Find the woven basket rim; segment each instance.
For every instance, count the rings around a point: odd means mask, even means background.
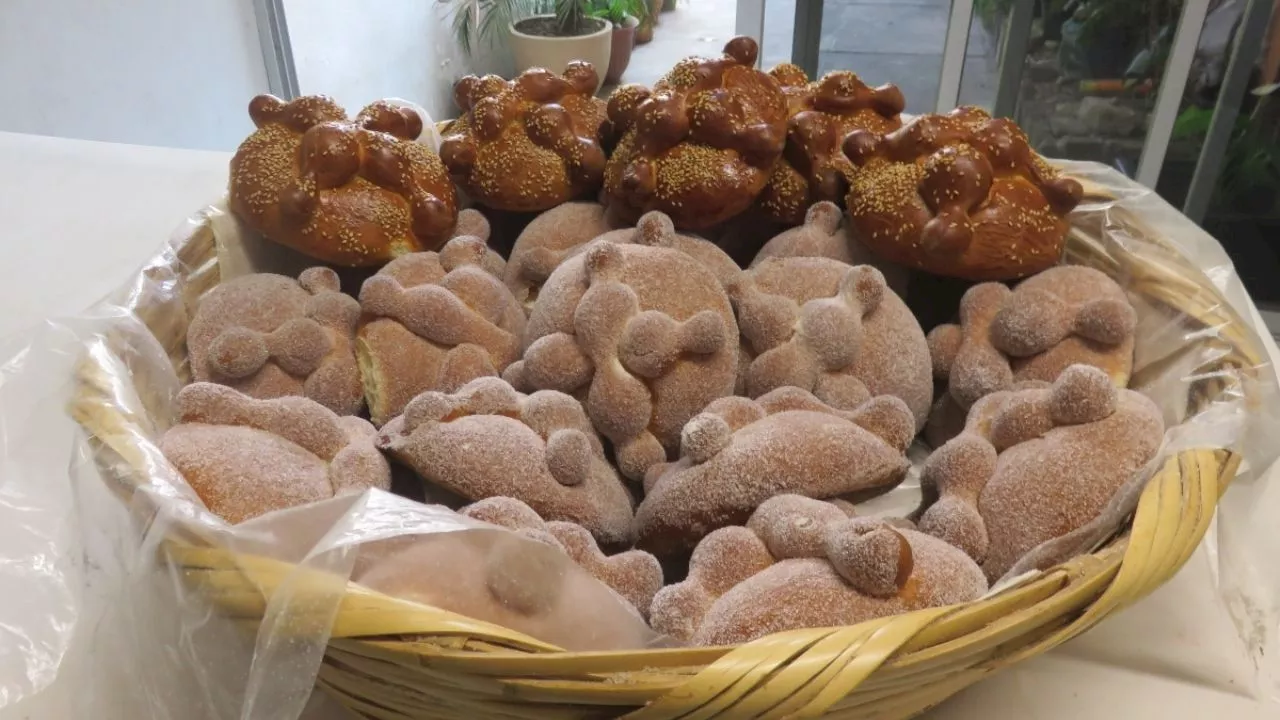
[[[742,645],[706,648],[660,648],[605,652],[567,652],[497,625],[383,595],[348,581],[318,685],[370,717],[402,717],[370,700],[379,685],[371,671],[407,673],[395,687],[436,688],[419,676],[425,666],[438,667],[452,678],[483,678],[496,684],[447,696],[461,703],[452,718],[480,708],[496,713],[502,703],[541,708],[635,708],[634,718],[729,717],[745,707],[787,708],[801,714],[839,712],[851,717],[904,717],[917,713],[991,672],[1061,644],[1158,587],[1186,562],[1209,526],[1218,498],[1236,473],[1241,457],[1228,449],[1190,449],[1170,457],[1145,486],[1131,522],[1105,547],[1014,583],[982,599],[962,605],[918,611],[840,628],[817,628],[778,633]],[[1176,261],[1137,265],[1114,256],[1080,228],[1072,227],[1067,255],[1086,253],[1092,265],[1170,287],[1166,301],[1193,304],[1181,310],[1218,329],[1227,348],[1219,362],[1242,372],[1266,362],[1248,324],[1171,244],[1158,237]],[[162,550],[215,605],[237,617],[262,618],[266,600],[286,578],[297,583],[300,568],[278,560],[239,554],[194,535],[167,539]],[[118,379],[102,353],[88,353],[78,369],[78,389],[69,411],[93,440],[98,467],[127,494],[147,462],[138,431],[147,421],[104,405]],[[209,287],[217,283],[216,249],[208,216],[170,243],[177,266]],[[1088,198],[1106,200],[1106,188],[1084,179]],[[178,363],[183,350],[170,339],[165,348]],[[538,717],[587,717],[548,711]],[[151,329],[164,318],[142,318]]]

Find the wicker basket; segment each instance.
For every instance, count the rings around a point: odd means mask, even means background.
[[[977,602],[875,620],[850,627],[800,630],[772,635],[742,646],[601,653],[568,653],[504,628],[379,594],[350,583],[338,609],[317,683],[348,708],[367,718],[596,718],[624,716],[635,720],[782,717],[901,718],[918,714],[995,671],[1058,646],[1163,584],[1186,562],[1206,532],[1220,496],[1236,473],[1241,457],[1225,449],[1183,450],[1164,462],[1143,490],[1130,523],[1096,552],[1075,558]],[[1076,212],[1067,250],[1068,262],[1092,266],[1125,280],[1130,292],[1217,330],[1201,341],[1213,344],[1210,364],[1199,367],[1185,397],[1188,417],[1221,398],[1249,401],[1247,377],[1265,358],[1257,338],[1203,274],[1120,203],[1103,212]],[[91,436],[99,468],[125,492],[151,482],[148,470],[158,459],[146,437],[167,422],[156,416],[164,402],[108,332],[81,364],[72,413]],[[191,303],[220,281],[214,235],[207,221],[171,243],[168,261],[145,269],[124,300],[165,349],[181,377],[186,377],[185,334]],[[252,624],[263,617],[269,598],[287,577],[292,593],[306,586],[295,565],[242,555],[194,537],[170,537],[164,551],[186,581],[224,615]],[[151,303],[143,286],[153,274],[156,283],[181,282],[182,299]],[[1160,250],[1140,257],[1110,240],[1117,229]],[[1109,190],[1086,182],[1090,197],[1107,200]]]

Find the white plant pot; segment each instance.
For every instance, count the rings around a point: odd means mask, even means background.
[[[574,37],[546,37],[522,33],[512,24],[509,28],[511,47],[517,73],[533,67],[544,67],[557,74],[562,73],[569,62],[575,60],[583,60],[591,63],[595,69],[599,78],[596,90],[598,91],[608,69],[611,54],[612,36],[612,24],[602,20],[603,28],[591,34]]]

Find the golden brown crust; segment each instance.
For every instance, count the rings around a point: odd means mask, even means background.
[[[849,178],[856,170],[842,150],[843,139],[849,134],[860,130],[883,136],[901,126],[900,114],[906,102],[897,86],[888,84],[873,88],[868,86],[853,72],[842,70],[830,72],[818,81],[811,82],[799,67],[783,63],[769,72],[780,84],[787,99],[789,117],[785,149],[757,203],[767,216],[784,224],[797,225],[804,222],[807,209],[814,203],[824,200],[843,204],[849,188]]]
[[[758,47],[753,39],[738,36],[726,44],[722,58],[714,59],[691,57],[680,61],[651,91],[635,85],[619,88],[609,100],[609,119],[621,138],[610,159],[605,173],[605,188],[613,208],[630,221],[651,210],[662,210],[681,230],[710,227],[746,210],[765,185],[785,143],[787,109],[785,99],[775,79],[754,68]]]
[[[270,95],[259,95],[250,103],[249,113],[258,129],[240,145],[231,162],[229,192],[231,210],[245,223],[269,239],[326,262],[346,266],[376,266],[409,252],[436,249],[450,237],[458,215],[455,191],[438,156],[414,140],[421,131],[422,121],[414,112],[379,101],[363,109],[352,122],[335,102],[325,96],[304,96],[286,103]]]
[[[1009,119],[994,119],[978,108],[962,107],[944,115],[923,115],[884,137],[865,131],[852,132],[844,141],[844,151],[856,168],[847,200],[850,217],[867,245],[886,259],[935,274],[980,281],[1021,278],[1058,263],[1068,227],[1065,217],[1079,202],[1083,191],[1079,182],[1058,175],[1032,151],[1022,130]]]
[[[605,102],[594,97],[597,75],[591,64],[575,60],[560,77],[543,68],[531,68],[510,82],[493,75],[464,77],[454,86],[454,99],[463,114],[447,128],[441,144],[441,156],[452,177],[470,198],[488,207],[511,211],[542,211],[598,191],[604,177],[605,155],[601,145],[601,127],[605,119]]]
[[[390,468],[374,445],[374,428],[366,421],[353,417],[341,417],[305,397],[291,397],[257,400],[222,385],[198,382],[184,388],[177,396],[178,423],[162,436],[158,446],[213,513],[234,524],[274,511],[373,488],[390,489]]]

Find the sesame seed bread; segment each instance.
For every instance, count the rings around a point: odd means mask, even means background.
[[[233,213],[262,236],[327,263],[342,266],[378,266],[407,253],[438,248],[452,235],[458,213],[455,189],[438,157],[427,146],[413,141],[422,132],[422,119],[412,110],[380,101],[365,107],[352,122],[333,100],[324,96],[304,96],[286,103],[271,95],[259,95],[250,102],[249,113],[257,129],[239,147],[230,164],[229,203]]]
[[[807,210],[813,203],[824,200],[843,204],[848,191],[849,177],[856,170],[841,150],[842,139],[854,130],[865,130],[882,136],[901,126],[900,114],[906,101],[896,85],[887,84],[871,89],[853,72],[845,70],[831,71],[820,80],[811,82],[802,69],[789,63],[776,66],[768,73],[778,81],[787,100],[789,115],[786,146],[757,202],[767,216],[789,225],[797,225],[804,221]]]
[[[634,220],[647,211],[658,210],[668,214],[678,229],[709,228],[746,210],[764,187],[786,141],[787,102],[776,80],[754,67],[759,45],[749,37],[735,37],[725,45],[723,57],[715,59],[692,57],[683,59],[650,90],[638,85],[622,86],[609,98],[609,120],[620,139],[606,167],[605,188],[611,205],[623,219]]]
[[[1033,152],[1023,131],[1008,119],[993,119],[982,109],[964,106],[944,115],[923,114],[887,136],[859,130],[846,136],[843,148],[855,168],[847,199],[848,212],[862,239],[871,249],[890,261],[935,274],[978,281],[1018,279],[1058,264],[1068,227],[1065,217],[1082,199],[1082,186],[1073,179],[1062,177]]]
[[[601,187],[606,157],[600,142],[605,115],[605,102],[594,97],[598,77],[591,63],[574,60],[559,76],[544,68],[530,68],[510,82],[495,75],[462,77],[454,86],[454,99],[462,115],[446,127],[439,152],[450,175],[471,199],[492,209],[523,212],[543,211],[584,196],[593,196]]]

